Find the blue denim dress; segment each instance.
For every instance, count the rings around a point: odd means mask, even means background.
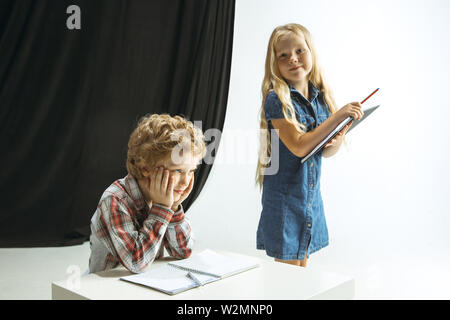
[[[291,153],[275,133],[279,148],[279,168],[277,173],[264,176],[262,196],[262,210],[257,232],[257,249],[266,250],[266,255],[283,260],[303,260],[305,256],[315,252],[329,244],[328,234],[320,188],[320,183],[322,152],[318,153],[303,164],[300,158]],[[328,118],[331,114],[321,92],[309,82],[310,102],[298,91],[294,87],[290,86],[291,99],[299,122],[304,124],[309,132]],[[273,91],[268,94],[265,104],[265,115],[269,125],[269,130],[274,128],[269,120],[284,118],[281,107],[281,102]],[[272,150],[272,160],[274,157],[274,153],[278,150]]]

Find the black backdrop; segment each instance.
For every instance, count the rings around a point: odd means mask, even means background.
[[[215,128],[222,130],[226,107],[230,74],[235,0],[159,0],[155,1],[121,0],[16,0],[10,1],[0,0],[0,136],[1,142],[0,201],[0,247],[58,246],[80,244],[88,239],[90,219],[103,192],[113,181],[126,175],[125,163],[128,137],[140,117],[149,113],[164,113],[183,115],[193,121],[202,121],[202,129]],[[197,172],[194,190],[184,204],[186,211],[198,196],[212,167],[203,163]],[[81,8],[81,30],[70,30],[66,27],[67,7],[74,4]]]

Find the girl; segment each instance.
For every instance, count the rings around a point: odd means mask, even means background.
[[[320,189],[321,160],[322,156],[328,157],[334,155],[339,149],[345,134],[352,123],[348,125],[318,153],[303,164],[300,159],[305,156],[341,122],[349,116],[359,120],[363,115],[360,103],[354,102],[346,105],[337,111],[332,94],[323,77],[309,31],[299,24],[289,24],[275,28],[270,38],[265,65],[265,75],[262,86],[262,105],[260,117],[261,137],[266,143],[261,143],[256,176],[256,181],[262,189],[262,210],[257,232],[257,249],[263,250],[277,261],[306,267],[307,256],[328,245],[328,235]],[[262,160],[267,158],[279,161],[279,169],[275,174],[265,175],[265,169],[271,165]],[[278,139],[279,150],[271,150],[271,129],[277,130],[272,138]]]

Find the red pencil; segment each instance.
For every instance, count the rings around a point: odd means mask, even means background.
[[[379,88],[378,88],[373,92],[368,96],[368,97],[364,99],[361,103],[362,104],[367,100],[379,90]]]

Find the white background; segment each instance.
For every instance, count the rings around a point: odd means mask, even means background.
[[[356,298],[450,298],[450,217],[447,203],[450,196],[449,147],[448,132],[450,77],[450,0],[411,1],[387,0],[370,1],[342,0],[295,1],[291,0],[236,0],[236,7],[232,67],[226,119],[217,159],[202,193],[188,212],[199,247],[215,248],[265,257],[264,251],[256,251],[256,233],[261,207],[261,195],[254,182],[257,153],[261,90],[268,39],[275,26],[293,22],[306,26],[312,34],[326,77],[332,88],[339,107],[353,101],[360,101],[377,88],[381,89],[367,104],[382,104],[379,109],[347,136],[347,144],[332,158],[323,160],[321,184],[330,238],[329,246],[310,256],[308,267],[327,270],[354,276],[356,281]]]

